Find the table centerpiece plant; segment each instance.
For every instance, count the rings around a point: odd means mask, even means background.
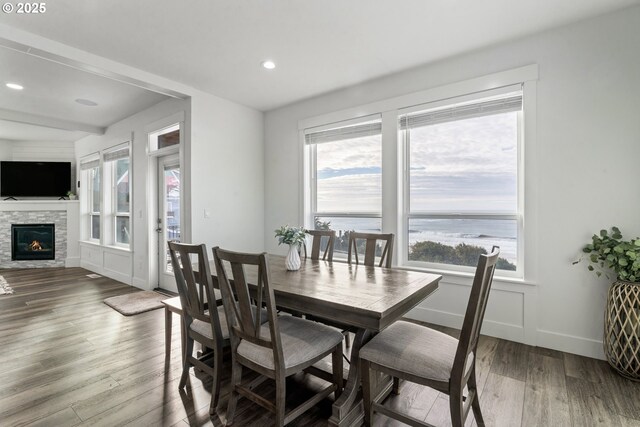
[[[609,287],[605,317],[603,346],[608,363],[623,376],[636,381],[640,381],[640,238],[624,240],[618,227],[612,227],[611,232],[602,229],[599,234],[593,235],[592,242],[583,247],[583,252],[588,255],[589,263],[588,270],[596,273],[598,277],[604,275],[610,279],[609,273],[615,273],[616,281]]]
[[[300,254],[300,246],[305,243],[306,239],[307,233],[304,227],[293,227],[286,225],[275,230],[275,235],[278,239],[279,244],[289,244],[289,251],[285,260],[285,265],[287,270],[294,271],[299,269],[301,265]]]

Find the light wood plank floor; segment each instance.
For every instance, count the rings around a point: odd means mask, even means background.
[[[136,289],[107,278],[89,279],[87,269],[53,269],[0,270],[1,274],[15,290],[15,295],[0,296],[0,426],[75,426],[224,425],[228,386],[226,377],[218,416],[210,419],[208,413],[211,382],[192,372],[188,389],[185,393],[177,389],[180,371],[178,319],[174,318],[171,362],[165,367],[163,309],[125,318],[101,302],[108,297],[132,292]],[[485,421],[492,426],[640,426],[640,385],[614,374],[606,362],[482,336],[478,353],[479,384]],[[449,426],[447,397],[432,390],[404,382],[400,395],[390,397],[386,404],[400,408],[435,425]],[[245,399],[240,399],[234,426],[266,426],[272,424],[273,418]],[[291,408],[304,399],[310,389],[321,387],[320,381],[300,375],[288,382]],[[296,426],[326,426],[332,401],[326,400],[295,422]],[[377,426],[399,425],[383,417],[377,417]],[[272,397],[275,393],[271,384],[262,385],[265,396]],[[457,331],[439,328],[455,336]],[[471,426],[475,424],[472,418],[466,423]]]

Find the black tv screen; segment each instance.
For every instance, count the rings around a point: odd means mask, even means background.
[[[2,161],[0,164],[0,197],[60,197],[65,196],[71,187],[71,162],[42,162],[20,161]]]

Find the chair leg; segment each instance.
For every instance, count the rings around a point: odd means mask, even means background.
[[[194,340],[190,337],[186,337],[186,342],[184,352],[183,364],[183,368],[181,378],[179,384],[179,388],[181,389],[185,387],[188,376],[190,365],[190,358],[192,357],[194,344]]]
[[[372,390],[373,372],[370,367],[370,362],[367,360],[361,359],[361,378],[363,398],[364,410],[364,426],[368,427],[372,425],[372,415],[373,417],[372,407],[373,401]]]
[[[345,338],[345,344],[347,348],[350,348],[351,346],[351,339],[350,334],[348,331],[344,331],[343,333]]]
[[[277,377],[275,381],[276,385],[275,418],[276,418],[275,423],[276,426],[280,427],[284,426],[285,414],[286,392],[286,379],[282,373],[276,373]]]
[[[216,412],[216,408],[219,400],[220,392],[220,386],[222,371],[223,358],[222,349],[218,348],[214,353],[213,357],[214,359],[212,386],[211,396],[210,413],[212,415]]]
[[[457,392],[453,392],[449,395],[450,411],[452,427],[463,427],[463,398],[462,389]]]
[[[474,398],[471,403],[474,416],[476,423],[478,427],[484,427],[485,425],[482,414],[479,401],[479,396],[476,382],[475,371],[475,367],[474,367],[469,379],[468,384],[469,391],[474,390],[475,392]]]
[[[332,363],[333,377],[333,381],[336,386],[336,390],[334,394],[335,399],[337,400],[342,392],[343,386],[343,358],[342,343],[339,343],[332,354]]]
[[[393,377],[393,384],[392,393],[395,395],[399,395],[400,385],[400,378],[396,377]]]
[[[226,418],[227,418],[226,425],[228,426],[232,424],[234,419],[237,402],[239,395],[235,387],[240,384],[242,376],[242,366],[234,360],[232,360],[232,372],[230,386],[230,395],[227,409],[227,413]]]

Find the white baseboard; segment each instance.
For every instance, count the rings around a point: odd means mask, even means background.
[[[80,267],[101,275],[103,274],[102,267],[101,265],[89,262],[81,258],[80,263]]]
[[[542,330],[537,330],[537,346],[563,351],[564,352],[605,360],[602,340],[596,340],[548,331]]]
[[[543,330],[537,330],[535,334],[536,342],[526,342],[524,328],[492,321],[485,319],[482,329],[482,334],[508,340],[551,349],[593,358],[605,360],[602,341]],[[453,328],[460,329],[462,324],[463,316],[459,314],[430,309],[422,307],[416,307],[405,316],[408,318],[436,324]]]

